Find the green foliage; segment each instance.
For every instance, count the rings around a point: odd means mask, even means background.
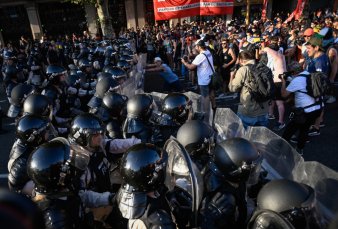
[[[87,3],[92,4],[96,4],[97,0],[63,0],[63,2],[70,2],[76,4],[83,4]]]

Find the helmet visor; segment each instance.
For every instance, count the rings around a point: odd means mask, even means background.
[[[89,163],[90,157],[90,152],[83,147],[76,144],[71,144],[70,147],[70,160],[72,165],[78,169],[83,171],[84,170],[86,169]]]
[[[102,103],[102,99],[97,97],[97,96],[94,95],[87,104],[88,107],[92,108],[96,108],[100,107]]]
[[[11,118],[15,118],[19,115],[21,111],[21,107],[19,107],[14,105],[10,105],[9,110],[8,108],[7,116]]]

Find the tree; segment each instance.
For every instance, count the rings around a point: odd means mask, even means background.
[[[112,38],[113,34],[113,30],[112,26],[111,19],[108,8],[108,0],[64,0],[64,2],[70,2],[76,4],[91,4],[95,5],[99,19],[103,35],[104,36],[108,38]]]

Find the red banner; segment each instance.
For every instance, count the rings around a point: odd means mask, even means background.
[[[233,0],[154,0],[154,8],[155,20],[169,20],[167,19],[186,17],[200,15],[224,15],[233,13]]]
[[[263,4],[262,13],[261,19],[264,19],[262,20],[266,19],[266,14],[267,8],[268,0],[264,0]]]

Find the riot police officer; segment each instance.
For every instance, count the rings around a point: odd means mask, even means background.
[[[16,130],[16,135],[17,139],[13,145],[10,153],[8,165],[8,172],[9,170],[8,181],[9,189],[19,192],[22,192],[28,195],[31,195],[32,188],[31,184],[28,183],[30,179],[27,174],[27,160],[32,151],[39,145],[47,141],[50,136],[56,135],[52,130],[51,125],[48,119],[39,116],[33,115],[26,115],[19,119],[17,123]]]
[[[166,153],[153,145],[141,143],[133,146],[123,155],[121,162],[121,175],[123,180],[123,184],[118,192],[116,197],[118,205],[123,217],[129,220],[128,224],[128,228],[165,228],[163,229],[176,228],[170,216],[170,210],[164,198],[163,192],[161,191],[164,181],[164,169],[166,165]]]
[[[269,226],[281,227],[280,220],[276,220],[276,217],[266,217],[265,212],[272,212],[277,215],[278,215],[295,228],[299,229],[312,228],[321,228],[319,214],[316,210],[315,203],[316,198],[314,189],[307,185],[289,180],[284,179],[280,180],[273,180],[266,184],[260,191],[257,198],[257,211],[251,219],[248,228],[256,229],[257,228],[270,228]]]
[[[59,129],[59,127],[64,129],[60,129],[59,134],[63,133],[67,131],[67,126],[69,121],[70,113],[70,108],[67,103],[67,94],[65,81],[66,79],[66,70],[62,67],[54,65],[49,65],[46,72],[48,79],[48,84],[46,88],[42,91],[42,95],[46,95],[53,107],[53,119],[52,121],[53,125]]]
[[[22,114],[22,107],[26,97],[32,92],[33,88],[31,85],[23,84],[17,84],[19,85],[15,86],[11,92],[10,100],[10,104],[11,104],[7,112],[7,116],[13,118],[20,117]]]
[[[197,166],[201,171],[209,160],[210,160],[212,147],[214,142],[213,137],[214,133],[211,126],[200,120],[192,120],[187,122],[178,129],[177,135],[177,139],[187,151],[193,161]]]
[[[88,105],[90,109],[89,110],[90,113],[96,114],[102,117],[102,114],[99,113],[103,112],[100,110],[103,98],[108,91],[114,91],[118,85],[118,83],[110,76],[103,78],[96,84],[96,88],[94,96],[91,98],[87,105]]]
[[[192,102],[190,101],[188,97],[183,94],[179,93],[171,93],[166,96],[163,100],[162,105],[162,112],[156,111],[153,112],[152,121],[156,124],[160,131],[163,139],[165,141],[171,136],[176,136],[178,130],[180,126],[184,124],[192,113],[191,106]]]
[[[33,199],[42,211],[45,217],[45,224],[47,229],[81,228],[84,227],[83,218],[84,211],[82,207],[81,200],[77,194],[77,188],[80,183],[80,178],[89,163],[89,152],[79,147],[74,149],[65,138],[55,138],[49,142],[41,145],[33,152],[28,159],[28,174],[35,184],[35,190],[36,194]]]
[[[145,143],[150,142],[154,143],[157,139],[152,138],[153,131],[152,126],[149,120],[152,114],[154,106],[153,103],[154,102],[152,96],[145,94],[138,94],[128,100],[127,107],[127,117],[123,125],[123,134],[125,138],[134,136],[137,138],[141,139],[141,141]],[[158,134],[159,132],[154,133]]]
[[[246,194],[246,182],[249,177],[251,169],[255,166],[255,161],[259,158],[259,154],[253,145],[248,140],[241,138],[230,138],[216,145],[213,154],[212,158],[208,163],[205,169],[204,174],[205,194],[200,211],[201,217],[201,228],[223,228],[227,227],[232,228],[245,228],[245,223],[247,215]]]
[[[127,111],[126,110],[126,106],[128,99],[127,97],[119,94],[115,92],[107,92],[103,98],[102,108],[104,110],[102,119],[107,123],[106,128],[107,132],[107,136],[112,139],[118,138],[122,138],[122,126],[124,119],[125,121]]]
[[[117,181],[110,179],[110,171],[115,172],[117,165],[116,161],[119,157],[118,155],[125,152],[129,147],[140,142],[140,140],[134,138],[126,139],[106,139],[104,135],[104,129],[101,120],[93,114],[87,113],[79,115],[73,119],[69,136],[70,142],[75,143],[85,148],[91,152],[91,159],[88,167],[92,175],[92,180],[87,186],[94,191],[100,192],[111,191],[112,189],[112,184],[119,184],[120,177],[112,176],[117,178]]]
[[[52,119],[51,117],[52,115],[52,107],[47,97],[43,95],[39,94],[30,94],[25,100],[23,104],[23,115],[25,115],[30,114],[47,118]]]

